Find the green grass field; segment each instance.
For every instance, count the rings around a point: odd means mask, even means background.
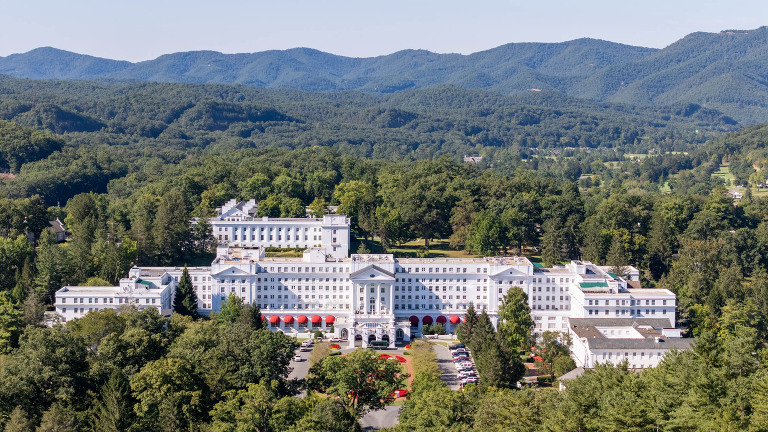
[[[419,239],[397,246],[393,246],[385,251],[378,238],[373,240],[365,240],[364,242],[367,248],[373,253],[390,253],[395,255],[395,257],[417,257],[421,249],[424,245],[424,239]],[[466,258],[477,257],[477,255],[472,255],[462,250],[455,250],[450,248],[448,240],[435,240],[429,243],[429,258]],[[352,240],[350,248],[353,254],[357,251],[361,240]]]

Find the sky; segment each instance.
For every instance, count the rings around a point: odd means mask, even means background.
[[[662,48],[695,31],[717,32],[726,29],[754,29],[768,24],[768,0],[540,0],[536,1],[470,0],[274,0],[269,2],[258,0],[89,0],[0,0],[0,57],[46,46],[107,58],[134,61],[149,60],[164,54],[182,51],[205,50],[235,53],[306,47],[346,56],[367,57],[387,54],[404,49],[424,49],[441,53],[472,53],[512,42],[558,42],[587,37],[640,46]]]

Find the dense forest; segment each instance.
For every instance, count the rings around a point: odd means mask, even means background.
[[[257,89],[244,86],[211,86],[170,84],[113,84],[77,82],[42,82],[0,78],[0,119],[61,135],[48,141],[29,141],[14,127],[3,123],[0,167],[16,175],[14,181],[0,184],[0,194],[20,198],[40,194],[48,204],[62,203],[80,192],[106,192],[110,180],[131,177],[159,166],[174,167],[193,158],[227,157],[237,150],[328,148],[338,155],[399,161],[437,158],[441,156],[483,155],[483,164],[508,174],[520,168],[558,172],[565,179],[576,180],[583,174],[600,174],[604,161],[622,161],[625,153],[661,153],[687,151],[720,134],[738,128],[732,120],[718,112],[692,104],[656,109],[592,103],[550,94],[503,97],[489,93],[448,87],[378,97],[359,93],[322,94]]]
[[[767,125],[739,129],[719,113],[694,105],[656,109],[587,102],[545,94],[514,98],[448,87],[382,96],[355,93],[321,94],[209,85],[40,82],[4,78],[0,84],[0,254],[0,415],[7,429],[76,430],[354,430],[361,415],[380,406],[402,377],[392,374],[366,404],[351,406],[346,400],[294,397],[301,388],[342,396],[351,390],[330,385],[332,375],[362,367],[385,371],[367,355],[318,362],[306,383],[286,379],[294,340],[262,329],[258,310],[234,303],[219,315],[194,319],[175,314],[170,318],[128,310],[95,314],[65,327],[42,328],[42,315],[57,289],[66,284],[115,284],[134,265],[184,265],[210,262],[213,242],[205,218],[228,199],[257,199],[259,215],[294,217],[334,204],[351,219],[353,234],[363,245],[384,252],[412,239],[424,244],[418,253],[429,257],[436,239],[468,255],[525,254],[550,266],[580,258],[620,270],[630,264],[640,269],[644,286],[669,288],[679,297],[678,321],[697,342],[694,350],[669,356],[658,368],[638,374],[622,368],[601,367],[569,383],[564,393],[549,389],[511,389],[519,366],[514,355],[501,349],[483,361],[481,376],[506,376],[463,392],[447,392],[430,366],[414,376],[413,393],[405,403],[397,430],[654,430],[761,429],[766,413],[765,348],[768,326],[768,196],[754,188],[765,182]],[[487,329],[472,350],[495,349],[505,329]],[[72,235],[59,244],[46,226],[59,217]],[[748,185],[739,201],[727,193],[738,185]],[[465,154],[484,156],[479,163],[462,162]]]

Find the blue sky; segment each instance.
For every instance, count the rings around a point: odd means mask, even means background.
[[[661,48],[694,31],[716,32],[725,29],[752,29],[768,24],[768,2],[764,0],[634,0],[549,0],[527,1],[477,0],[387,0],[278,0],[269,2],[237,0],[200,1],[196,0],[33,0],[0,0],[0,56],[27,51],[40,46],[49,46],[102,57],[135,61],[151,59],[165,53],[196,50],[213,50],[229,53],[308,47],[346,56],[365,57],[386,54],[407,48],[426,49],[437,52],[472,53],[512,42],[555,42],[588,37],[635,45]]]

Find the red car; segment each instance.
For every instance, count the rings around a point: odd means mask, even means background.
[[[396,389],[391,395],[396,398],[400,397],[404,397],[407,396],[408,392],[407,390],[403,389]]]

